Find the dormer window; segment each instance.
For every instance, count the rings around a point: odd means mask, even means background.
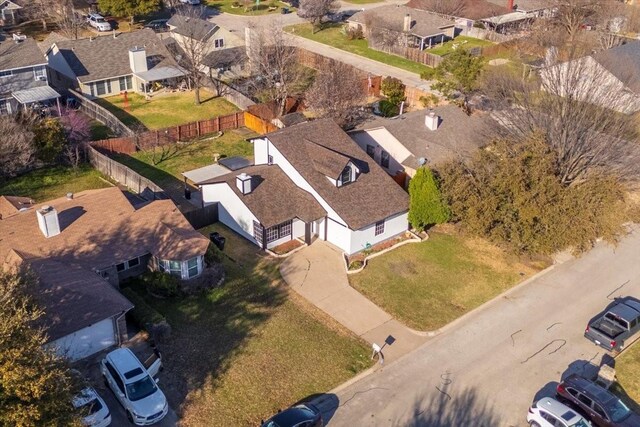
[[[347,165],[343,170],[341,174],[340,181],[341,179],[341,185],[349,184],[352,180],[352,169],[350,165]]]

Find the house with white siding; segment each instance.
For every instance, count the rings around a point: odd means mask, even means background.
[[[327,119],[297,124],[253,139],[255,165],[199,183],[204,204],[218,203],[219,220],[244,237],[264,249],[268,249],[293,239],[300,239],[309,244],[315,237],[331,243],[350,255],[405,232],[408,228],[408,194],[377,164],[333,121]]]

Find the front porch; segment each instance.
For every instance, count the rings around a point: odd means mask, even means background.
[[[283,244],[296,239],[302,241],[309,246],[315,239],[319,237],[320,230],[323,229],[324,218],[312,221],[305,222],[297,218],[292,219],[273,226],[267,227],[255,220],[253,225],[254,233],[254,238],[259,246],[264,250],[272,249]]]

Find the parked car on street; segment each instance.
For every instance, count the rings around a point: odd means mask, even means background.
[[[640,302],[629,298],[625,298],[608,310],[605,314],[589,324],[585,330],[585,337],[600,346],[608,350],[617,351],[622,349],[626,340],[636,334],[640,329]]]
[[[612,393],[594,382],[573,373],[557,386],[557,393],[559,401],[569,404],[588,417],[593,423],[599,427],[635,427],[640,426],[640,416],[632,411],[617,397]]]
[[[262,427],[323,427],[324,425],[321,414],[318,408],[310,404],[300,404],[280,412],[262,424]]]
[[[146,28],[150,28],[155,31],[157,32],[168,31],[169,28],[167,24],[168,20],[169,19],[156,19],[158,20],[153,20],[148,22],[143,26]]]
[[[111,414],[105,402],[92,387],[87,387],[81,391],[81,393],[73,398],[73,407],[83,412],[82,424],[89,427],[105,427],[111,425]]]
[[[127,414],[127,419],[137,425],[150,425],[158,422],[165,417],[168,411],[168,403],[164,394],[157,386],[156,381],[130,349],[126,348],[120,348],[109,353],[101,362],[101,371],[108,386],[114,393],[117,399],[123,406]]]
[[[532,405],[528,412],[527,421],[531,427],[591,427],[591,423],[572,409],[554,399],[548,397],[539,400]]]
[[[111,31],[112,27],[110,23],[101,15],[96,13],[88,14],[87,21],[89,25],[96,29],[100,32],[107,31]]]
[[[200,5],[200,0],[180,0],[180,2],[184,4],[195,5]]]

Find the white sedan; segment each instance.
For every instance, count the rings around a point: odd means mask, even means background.
[[[90,427],[105,427],[111,425],[111,416],[108,408],[104,401],[93,388],[89,387],[83,389],[80,394],[74,397],[73,402],[73,406],[82,413],[83,417],[82,421],[83,425]]]

